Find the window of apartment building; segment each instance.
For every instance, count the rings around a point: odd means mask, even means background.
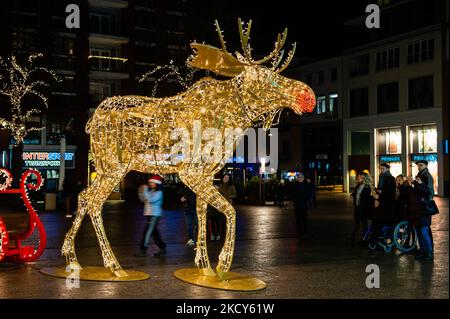
[[[113,16],[107,14],[99,13],[90,13],[90,32],[92,33],[107,34],[112,34],[114,30],[113,19],[114,21]]]
[[[320,85],[324,83],[324,73],[325,72],[322,71],[318,72],[318,84],[320,84]]]
[[[333,93],[329,94],[329,106],[328,113],[326,113],[330,116],[337,116],[338,104],[338,94],[336,93]]]
[[[34,33],[24,32],[18,31],[12,33],[13,50],[23,50],[32,51],[36,49],[36,34]]]
[[[73,38],[55,37],[53,40],[53,53],[67,55],[73,55],[74,53],[74,46],[75,48],[74,40]]]
[[[433,94],[433,76],[425,76],[427,77],[422,77],[409,80],[408,85],[409,109],[416,109],[420,108],[431,107],[434,105]]]
[[[434,57],[434,39],[423,39],[425,40],[420,40],[409,44],[408,47],[408,64],[411,64],[429,60],[432,60]]]
[[[316,114],[322,114],[326,112],[326,97],[324,96],[319,96],[317,97]]]
[[[354,117],[368,115],[369,113],[368,87],[364,87],[366,88],[354,89],[350,90],[350,117]]]
[[[330,78],[331,82],[336,82],[337,80],[337,68],[331,68],[330,71]]]
[[[377,112],[380,113],[397,112],[399,109],[399,91],[398,82],[393,82],[385,84],[378,85],[377,92]]]
[[[91,82],[89,85],[89,92],[90,98],[94,101],[99,102],[112,95],[112,85],[108,83],[95,82]]]
[[[376,70],[379,71],[395,68],[399,66],[399,60],[400,50],[397,46],[396,48],[391,48],[383,50],[380,51],[376,53]]]
[[[350,58],[348,72],[349,77],[354,77],[358,76],[367,75],[369,72],[369,54],[363,54],[365,55],[358,56],[351,59]]]

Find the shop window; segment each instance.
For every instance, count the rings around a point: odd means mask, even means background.
[[[409,80],[408,85],[409,108],[412,109],[424,108],[428,107],[432,107],[434,103],[433,96],[433,76],[429,76],[425,77],[422,77]]]
[[[391,48],[380,51],[376,53],[376,69],[377,71],[381,71],[398,67],[399,65],[399,58],[400,50],[397,46],[397,48]]]
[[[354,117],[368,115],[369,106],[368,95],[368,88],[366,87],[367,88],[356,89],[350,90],[350,117]]]
[[[383,113],[394,112],[398,112],[399,108],[399,91],[398,82],[388,83],[389,84],[378,85],[377,96],[377,110],[379,114]]]
[[[113,22],[114,22],[113,16],[105,14],[95,13],[91,13],[90,16],[90,32],[92,33],[107,34],[113,34],[114,30],[114,26]]]
[[[379,129],[377,137],[378,153],[380,155],[401,154],[402,146],[401,128],[391,128],[389,129]]]
[[[437,130],[436,125],[427,125],[423,126],[415,126],[410,128],[409,136],[410,142],[410,149],[411,153],[437,153]]]

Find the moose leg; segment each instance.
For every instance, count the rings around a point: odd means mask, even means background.
[[[207,249],[207,242],[206,238],[207,234],[206,228],[207,220],[207,205],[208,203],[200,198],[197,198],[197,206],[198,228],[197,249],[196,253],[195,262],[196,266],[200,269],[204,275],[211,276],[216,276],[210,265]]]
[[[118,174],[115,176],[109,176],[101,175],[97,176],[96,181],[99,180],[98,184],[89,204],[89,212],[99,243],[102,254],[104,265],[105,267],[110,269],[117,277],[123,277],[127,276],[127,272],[123,271],[112,250],[108,241],[103,224],[102,215],[101,217],[102,206],[114,188],[120,181],[124,174]]]
[[[64,242],[62,247],[61,252],[66,258],[66,264],[72,269],[81,269],[76,256],[75,245],[75,237],[87,211],[87,206],[86,197],[91,191],[92,186],[91,186],[80,193],[78,197],[78,209],[77,214],[72,226],[65,236]]]
[[[219,262],[216,268],[217,273],[222,279],[226,272],[230,269],[234,252],[235,230],[235,211],[233,207],[219,192],[212,184],[212,177],[205,175],[199,175],[196,171],[195,173],[182,176],[180,173],[180,177],[186,185],[192,189],[197,195],[197,201],[208,203],[221,212],[227,217],[227,228],[226,232],[225,243],[219,256]],[[201,215],[203,211],[199,211],[197,206],[199,222],[199,234],[197,246],[197,253],[202,253],[200,249],[203,244],[206,248],[206,204],[205,207],[204,216]],[[202,232],[200,228],[204,228],[204,236],[200,237]],[[204,224],[205,225],[201,225],[201,219]],[[204,244],[200,242],[204,240]]]

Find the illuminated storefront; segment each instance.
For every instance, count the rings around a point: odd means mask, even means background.
[[[376,141],[377,157],[377,167],[382,163],[388,163],[390,166],[390,171],[393,176],[403,174],[402,163],[404,159],[402,155],[402,137],[401,128],[399,127],[397,128],[393,128],[377,129]]]
[[[415,162],[419,160],[424,160],[428,161],[428,168],[432,177],[433,175],[435,194],[438,190],[438,148],[437,129],[436,125],[423,125],[419,126],[412,126],[408,127],[409,137],[409,154],[408,158],[409,174],[414,177],[418,172],[418,168]]]
[[[39,170],[44,178],[45,179],[44,188],[46,192],[58,192],[59,179],[60,157],[61,159],[60,153],[56,151],[27,150],[28,149],[23,151],[22,156],[24,163],[24,169],[31,168],[35,168]],[[70,170],[75,168],[75,151],[65,151],[65,169]]]

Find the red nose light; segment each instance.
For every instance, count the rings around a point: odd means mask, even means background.
[[[297,95],[297,104],[302,113],[308,113],[313,111],[316,104],[315,94],[310,91],[303,91],[303,92]]]

